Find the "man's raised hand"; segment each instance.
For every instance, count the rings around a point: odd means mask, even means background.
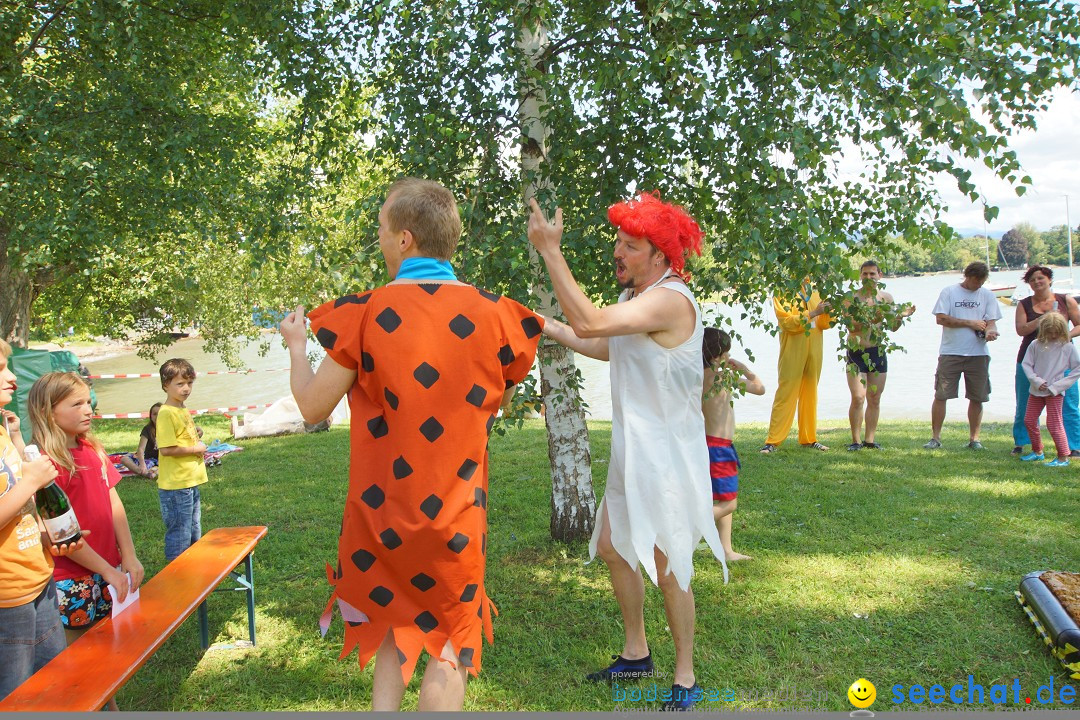
[[[294,311],[289,313],[281,322],[279,326],[279,330],[287,346],[291,347],[295,344],[300,347],[306,347],[306,320],[303,306],[298,306]]]
[[[531,212],[528,224],[528,238],[530,242],[540,255],[545,255],[545,253],[558,252],[560,248],[563,229],[563,218],[561,208],[556,208],[554,222],[548,220],[534,197],[530,202]]]

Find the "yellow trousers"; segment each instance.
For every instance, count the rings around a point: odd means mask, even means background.
[[[778,361],[778,384],[772,408],[768,435],[766,443],[779,446],[788,435],[797,409],[798,413],[798,435],[800,444],[816,443],[817,387],[822,367],[823,347],[822,331],[814,326],[808,335],[803,332],[780,332],[780,353]]]

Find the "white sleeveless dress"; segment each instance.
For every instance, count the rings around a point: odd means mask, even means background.
[[[666,554],[669,569],[682,589],[688,588],[693,571],[693,553],[703,536],[715,556],[722,562],[725,581],[729,577],[723,550],[713,519],[709,460],[701,403],[703,383],[702,341],[703,333],[698,305],[689,289],[680,282],[661,284],[671,276],[667,275],[644,292],[676,291],[689,299],[695,311],[695,329],[690,338],[676,348],[663,348],[646,333],[609,337],[610,379],[612,395],[612,439],[608,478],[598,517],[607,509],[613,547],[634,568],[640,563],[655,585],[657,581],[654,546]],[[590,558],[595,558],[601,523],[597,521],[590,544]],[[629,291],[623,292],[618,302],[629,301]]]

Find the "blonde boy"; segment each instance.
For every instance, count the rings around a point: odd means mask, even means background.
[[[745,386],[746,392],[757,395],[765,395],[765,386],[744,364],[729,357],[731,337],[724,331],[708,327],[704,329],[703,348],[704,375],[702,405],[705,422],[706,440],[709,447],[713,500],[713,512],[718,531],[728,563],[751,558],[732,549],[732,515],[737,505],[739,460],[733,444],[734,428],[734,417],[730,393],[721,383],[722,370],[725,365],[736,373],[739,383]]]
[[[157,439],[159,450],[159,473],[157,479],[162,517],[165,527],[165,558],[169,563],[201,537],[201,507],[199,486],[208,480],[203,457],[207,447],[200,439],[195,425],[184,404],[192,391],[196,376],[193,366],[185,359],[170,359],[160,367],[160,377],[167,399],[160,409],[156,424]]]

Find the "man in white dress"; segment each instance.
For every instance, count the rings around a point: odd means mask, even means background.
[[[549,319],[543,333],[576,352],[611,363],[612,413],[612,443],[607,484],[590,545],[590,556],[600,555],[607,565],[624,624],[625,644],[612,665],[587,677],[595,681],[619,681],[655,675],[643,619],[644,584],[639,565],[661,589],[677,655],[671,694],[662,691],[665,709],[687,710],[704,694],[696,681],[693,664],[695,605],[690,584],[693,552],[702,537],[723,563],[723,550],[712,518],[709,462],[701,404],[703,377],[701,354],[703,332],[699,309],[683,278],[683,265],[690,250],[700,253],[702,231],[683,210],[648,194],[610,207],[608,218],[618,229],[613,253],[617,283],[624,289],[617,304],[599,308],[579,288],[561,252],[562,214],[558,208],[551,223],[533,199],[528,238],[545,262],[555,293],[570,326]]]

